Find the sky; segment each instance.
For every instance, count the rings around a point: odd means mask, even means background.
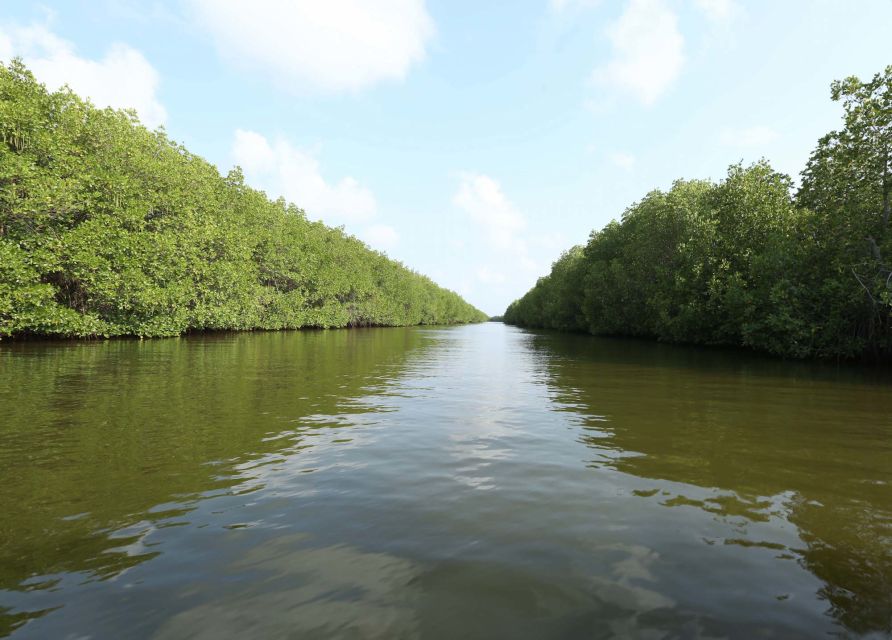
[[[0,61],[19,56],[51,90],[65,83],[100,106],[135,108],[147,127],[163,126],[170,137],[215,164],[222,173],[241,165],[249,184],[304,208],[310,218],[338,226],[460,295],[490,314],[498,314],[549,271],[552,262],[654,188],[667,189],[675,179],[722,178],[730,164],[767,158],[775,168],[796,178],[819,137],[839,125],[841,110],[829,97],[830,81],[852,75],[868,78],[892,62],[892,0],[508,0],[169,0],[105,0],[45,2],[2,0],[0,4]]]

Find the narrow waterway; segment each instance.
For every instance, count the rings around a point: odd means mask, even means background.
[[[0,343],[0,635],[21,638],[741,638],[892,637],[892,380],[874,371],[782,362],[741,353],[525,331],[492,323],[461,327],[225,334],[145,341]]]

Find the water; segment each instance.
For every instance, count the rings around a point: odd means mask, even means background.
[[[0,635],[18,638],[743,638],[892,637],[892,396],[889,379],[876,372],[780,362],[734,352],[696,350],[631,341],[527,332],[497,324],[462,327],[208,335],[169,340],[0,344]]]

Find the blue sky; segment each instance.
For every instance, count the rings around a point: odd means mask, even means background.
[[[892,62],[892,1],[596,0],[481,1],[467,0],[217,0],[34,2],[7,0],[0,4],[0,60],[20,54],[42,81],[54,88],[64,82],[99,105],[134,106],[150,126],[163,124],[170,136],[225,171],[239,163],[252,185],[304,207],[310,217],[340,226],[494,314],[525,292],[563,250],[584,240],[653,188],[666,188],[677,178],[721,178],[730,163],[768,158],[775,167],[796,177],[819,136],[838,126],[840,109],[829,98],[829,82],[848,75],[870,76]]]

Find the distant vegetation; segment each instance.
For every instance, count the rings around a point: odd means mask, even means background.
[[[655,190],[626,210],[621,220],[591,234],[588,244],[570,249],[554,264],[551,273],[505,311],[506,323],[606,335],[631,335],[675,342],[743,346],[787,357],[864,358],[892,361],[892,234],[890,230],[890,193],[892,189],[892,65],[866,83],[854,77],[832,83],[831,98],[843,104],[844,127],[821,138],[801,176],[801,185],[794,195],[790,178],[773,170],[765,160],[750,166],[733,165],[722,182],[678,180],[668,192]]]
[[[264,329],[456,323],[482,321],[487,317],[450,291],[444,289],[343,232],[309,220],[301,209],[246,186],[238,168],[223,178],[212,165],[168,139],[163,131],[150,131],[140,125],[135,113],[96,108],[66,89],[50,94],[18,60],[0,69],[0,335],[33,334],[68,336],[120,335],[167,336],[200,329]]]

